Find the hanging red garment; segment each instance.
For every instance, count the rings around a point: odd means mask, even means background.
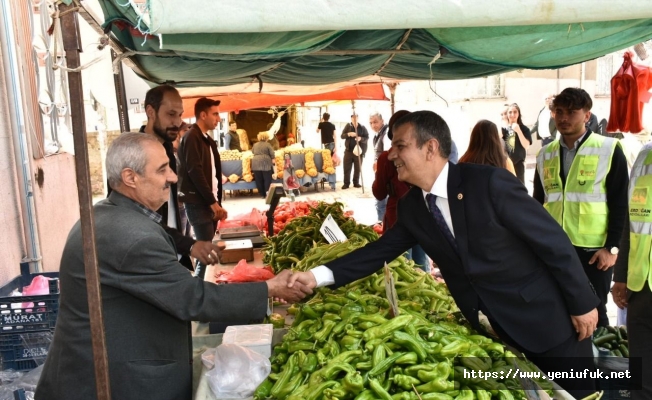
[[[637,133],[643,130],[642,116],[643,112],[643,104],[649,102],[652,95],[649,91],[652,87],[652,72],[649,67],[632,63],[633,52],[626,52],[624,56],[624,60],[623,64],[611,81],[611,109],[607,129],[608,132],[618,132],[616,131]]]

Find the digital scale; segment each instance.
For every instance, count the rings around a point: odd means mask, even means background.
[[[256,226],[250,225],[238,227],[224,228],[219,230],[219,240],[243,239],[247,239],[251,240],[253,247],[256,248],[263,247],[261,246],[265,243],[260,231]]]

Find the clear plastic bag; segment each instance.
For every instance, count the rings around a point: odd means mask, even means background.
[[[233,344],[221,344],[216,348],[214,357],[215,367],[206,374],[210,388],[218,399],[236,399],[251,397],[259,384],[268,376],[271,371],[271,364],[269,359],[260,354],[241,346]]]

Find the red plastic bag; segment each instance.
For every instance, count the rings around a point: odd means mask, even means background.
[[[337,167],[341,164],[341,160],[339,156],[335,153],[333,153],[331,158],[332,158],[333,167]]]
[[[243,259],[238,262],[234,269],[228,272],[222,271],[216,273],[216,283],[225,283],[248,282],[257,282],[269,280],[275,276],[270,267],[259,268],[249,264]]]
[[[45,295],[49,294],[49,281],[50,279],[42,275],[38,275],[33,278],[31,284],[23,288],[22,296],[26,296],[41,295]]]
[[[263,229],[264,224],[266,220],[264,213],[260,211],[255,208],[253,208],[251,212],[237,215],[224,220],[219,221],[218,226],[220,229],[238,227],[254,225],[259,229]]]

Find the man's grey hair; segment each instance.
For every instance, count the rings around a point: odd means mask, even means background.
[[[384,121],[381,114],[379,112],[375,112],[377,113],[374,113],[370,115],[370,119],[376,117],[381,121]]]
[[[144,174],[147,161],[147,156],[143,145],[148,142],[160,144],[158,140],[155,136],[149,134],[136,132],[128,132],[122,134],[111,143],[107,152],[106,161],[106,168],[109,185],[114,190],[123,183],[121,174],[124,169],[128,168],[140,175]]]

